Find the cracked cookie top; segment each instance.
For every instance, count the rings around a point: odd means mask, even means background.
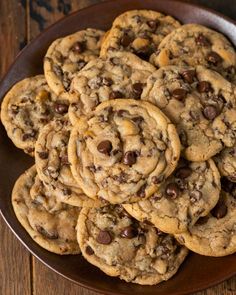
[[[214,157],[214,159],[216,163],[221,175],[227,177],[230,181],[235,182],[236,182],[236,149],[235,144],[233,147],[229,148],[225,148],[218,154]]]
[[[224,256],[232,254],[236,251],[236,185],[225,178],[221,178],[221,183],[222,189],[220,198],[217,204],[206,217],[200,218],[196,224],[186,232],[175,236],[181,244],[183,244],[191,250],[202,255],[213,256]]]
[[[44,71],[47,82],[51,89],[58,95],[66,93],[70,90],[70,85],[73,78],[74,74],[81,70],[89,61],[94,59],[99,56],[101,43],[102,39],[104,35],[104,32],[100,30],[88,28],[89,29],[82,30],[75,33],[59,39],[56,39],[50,46],[48,50],[44,59]]]
[[[233,45],[220,33],[198,24],[186,24],[175,30],[166,37],[163,40],[159,46],[157,52],[152,55],[150,59],[151,63],[159,67],[170,65],[180,65],[191,66],[202,65],[218,72],[231,82],[235,79],[236,54]]]
[[[183,156],[192,161],[204,161],[210,158],[226,147],[231,147],[235,145],[236,131],[236,111],[235,86],[226,80],[216,72],[201,66],[195,68],[189,67],[168,66],[159,69],[148,78],[146,87],[144,89],[141,98],[154,104],[160,108],[175,124],[178,131],[183,149]]]
[[[171,236],[163,233],[157,229],[147,224],[141,223],[134,219],[119,205],[110,205],[102,208],[82,209],[81,213],[78,220],[78,241],[84,257],[92,264],[100,268],[102,271],[111,276],[116,276],[128,282],[136,283],[146,285],[152,285],[168,279],[174,275],[188,253],[186,248],[179,246],[175,239]]]
[[[121,51],[131,52],[141,58],[148,61],[151,54],[157,50],[158,46],[165,36],[172,32],[176,28],[180,27],[180,23],[171,16],[167,16],[155,11],[149,10],[131,10],[133,11],[128,11],[118,16],[114,21],[112,27],[106,37],[102,45],[101,50],[101,56],[106,56],[108,52]]]
[[[80,209],[75,207],[60,203],[56,200],[52,192],[48,190],[38,178],[35,166],[33,166],[19,177],[15,184],[12,194],[12,202],[14,210],[18,220],[35,242],[47,250],[59,254],[76,254],[80,253],[80,249],[76,239],[76,231],[75,229]]]
[[[112,203],[124,203],[137,201],[141,198],[146,198],[153,194],[161,181],[170,175],[175,168],[179,159],[180,147],[180,142],[175,127],[169,120],[159,109],[147,102],[128,99],[117,99],[104,102],[97,107],[93,115],[90,119],[82,118],[72,130],[68,148],[68,154],[73,175],[87,195],[93,198],[100,197]]]
[[[68,102],[60,99],[54,94],[51,92],[43,75],[38,75],[38,76],[27,78],[14,85],[4,98],[1,107],[1,119],[9,137],[18,148],[22,149],[27,153],[33,156],[34,154],[34,148],[40,129],[55,117],[56,118],[61,118],[68,112]]]
[[[132,216],[141,221],[148,221],[152,223],[158,228],[164,232],[172,234],[180,233],[185,231],[190,227],[195,224],[198,219],[202,216],[206,216],[218,201],[220,192],[220,175],[213,161],[209,160],[206,162],[189,162],[183,159],[181,159],[178,164],[177,168],[174,173],[161,183],[155,194],[148,199],[132,204],[123,205],[124,207]]]

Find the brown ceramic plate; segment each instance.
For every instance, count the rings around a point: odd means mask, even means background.
[[[131,294],[140,295],[163,294],[167,295],[188,294],[209,287],[230,277],[236,273],[236,255],[232,255],[224,258],[213,258],[190,254],[188,258],[181,267],[178,273],[172,279],[157,286],[141,286],[134,284],[128,284],[116,278],[108,277],[96,268],[86,262],[80,255],[63,257],[51,253],[36,245],[17,220],[11,204],[11,191],[15,181],[22,172],[33,164],[33,160],[15,147],[8,138],[2,125],[0,123],[0,207],[2,215],[9,226],[22,243],[39,259],[49,267],[60,274],[84,287],[106,294]],[[50,43],[57,38],[88,27],[93,27],[106,30],[110,27],[113,20],[117,15],[127,10],[134,9],[151,9],[160,11],[175,17],[183,23],[197,23],[202,24],[222,32],[236,45],[236,26],[233,21],[221,15],[209,10],[193,5],[175,1],[167,0],[115,0],[117,1],[106,2],[81,10],[65,18],[54,25],[44,32],[24,49],[17,58],[0,85],[0,98],[2,99],[4,95],[14,83],[26,77],[42,73],[43,57]]]

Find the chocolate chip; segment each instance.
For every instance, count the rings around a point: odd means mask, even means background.
[[[187,147],[188,145],[187,139],[187,135],[185,131],[184,130],[180,130],[179,132],[179,136],[181,143],[184,147]]]
[[[156,19],[156,21],[152,20],[148,21],[147,22],[148,26],[150,27],[152,32],[156,31],[157,27],[159,23]]]
[[[212,90],[211,85],[209,82],[205,81],[200,81],[197,86],[197,90],[201,93],[203,93],[208,92]]]
[[[209,216],[206,216],[199,218],[196,223],[195,225],[202,225],[207,223],[209,219]]]
[[[123,161],[124,164],[127,165],[131,166],[136,163],[137,157],[137,152],[135,151],[127,151],[124,156]]]
[[[124,47],[128,47],[133,40],[133,38],[132,37],[125,33],[122,37],[120,41],[120,44]]]
[[[85,42],[76,42],[72,47],[71,49],[73,52],[80,53],[84,52],[86,48],[86,46]]]
[[[63,190],[63,195],[68,196],[66,195],[71,195],[72,194],[72,190],[70,188],[66,188],[64,189]]]
[[[224,202],[221,199],[213,209],[212,211],[211,209],[211,213],[215,218],[220,219],[226,216],[228,209]]]
[[[145,46],[147,47],[143,47],[137,51],[135,51],[135,54],[140,58],[144,60],[148,61],[150,56],[153,52],[149,46]]]
[[[54,108],[55,112],[59,114],[64,114],[68,112],[68,107],[70,107],[66,104],[62,103],[55,103]]]
[[[146,195],[145,191],[147,184],[145,184],[141,186],[137,193],[137,197],[138,196],[142,198],[144,198]]]
[[[141,124],[143,121],[144,120],[143,117],[139,116],[135,117],[130,119],[137,124]]]
[[[17,114],[19,113],[19,106],[13,104],[12,106],[11,104],[11,112],[16,115]]]
[[[128,227],[123,228],[121,231],[120,235],[121,237],[131,239],[137,236],[138,235],[138,231],[135,227],[131,226],[126,226]]]
[[[24,141],[31,139],[35,137],[37,133],[35,130],[31,130],[31,132],[23,134],[22,139]]]
[[[96,239],[98,243],[106,245],[110,244],[112,241],[112,237],[110,233],[109,232],[109,231],[100,230],[100,231]]]
[[[231,193],[233,190],[235,186],[236,185],[225,177],[222,177],[221,180],[221,186],[222,190],[224,190],[226,192]]]
[[[76,62],[78,63],[77,64],[78,70],[80,70],[87,64],[84,60],[80,60]]]
[[[195,74],[196,76],[196,71],[194,70],[187,70],[183,72],[181,73],[183,74],[181,74],[185,81],[191,84],[194,82]]]
[[[135,99],[140,99],[143,89],[143,84],[141,83],[135,83],[132,85],[133,91],[133,95]]]
[[[171,94],[172,96],[178,100],[182,100],[186,98],[187,94],[187,91],[186,90],[181,88],[176,88],[178,89],[174,89]]]
[[[36,225],[36,227],[37,231],[45,237],[49,239],[58,239],[58,234],[54,232],[55,233],[51,233],[46,230],[41,226],[40,225]]]
[[[216,53],[216,52],[213,51],[209,53],[206,58],[207,58],[207,60],[209,63],[215,65],[213,66],[217,66],[220,62],[221,64],[222,60],[221,56]]]
[[[166,186],[166,190],[165,191],[168,197],[170,197],[172,199],[176,199],[179,195],[180,192],[179,187],[176,183],[170,183]]]
[[[176,171],[175,175],[177,178],[184,179],[190,176],[192,172],[192,170],[188,167],[182,167],[180,168]]]
[[[153,176],[151,179],[152,183],[156,184],[160,184],[159,183],[163,182],[164,178],[163,176],[157,177],[158,176]]]
[[[123,96],[123,94],[119,91],[112,91],[109,96],[110,99],[122,98]]]
[[[86,252],[86,254],[91,255],[95,254],[94,253],[93,249],[89,246],[87,246],[85,250]]]
[[[208,38],[203,35],[204,34],[199,34],[195,39],[195,40],[197,44],[197,45],[204,46],[210,46],[211,44],[211,43]]]
[[[39,157],[42,159],[47,159],[49,154],[48,152],[38,152]]]
[[[113,80],[110,78],[103,77],[102,84],[103,82],[103,85],[107,86],[111,86],[113,84]]]
[[[204,115],[206,119],[211,120],[215,119],[218,115],[218,111],[216,107],[212,105],[208,105],[210,106],[206,106],[203,111],[203,115]]]
[[[106,140],[102,141],[98,144],[97,149],[100,153],[107,154],[109,155],[112,149],[112,144],[109,140]]]

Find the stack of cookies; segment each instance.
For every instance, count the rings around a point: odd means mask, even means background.
[[[8,135],[16,146],[35,158],[35,165],[29,169],[16,181],[12,195],[13,208],[20,223],[39,245],[52,252],[59,254],[77,254],[81,252],[85,259],[110,276],[116,276],[128,282],[151,285],[167,280],[175,274],[190,250],[203,255],[214,256],[224,256],[236,252],[236,58],[236,54],[232,45],[222,34],[197,24],[182,25],[175,19],[155,11],[135,10],[123,13],[115,19],[110,30],[106,33],[96,29],[86,29],[54,41],[49,48],[44,59],[44,74],[28,78],[17,83],[6,95],[2,103],[1,118]]]

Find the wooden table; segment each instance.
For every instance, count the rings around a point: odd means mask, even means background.
[[[95,295],[99,293],[89,291],[74,284],[61,277],[46,267],[29,253],[14,236],[0,216],[0,295],[64,295]],[[41,31],[59,19],[71,12],[101,1],[102,0],[0,0],[0,77],[1,79],[17,54],[25,45]],[[188,1],[207,5],[232,17],[236,17],[236,5],[235,0],[188,0]],[[194,295],[231,295],[236,294],[236,277],[235,277],[215,287],[202,292],[197,293]]]

